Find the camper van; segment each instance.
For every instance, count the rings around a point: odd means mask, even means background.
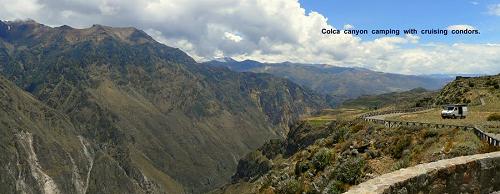
[[[453,119],[458,118],[462,119],[466,117],[468,114],[468,112],[467,105],[461,104],[452,104],[454,105],[449,105],[443,106],[443,110],[441,111],[441,115],[443,119],[451,118]]]

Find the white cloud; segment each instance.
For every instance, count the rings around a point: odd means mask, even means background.
[[[488,13],[491,15],[500,16],[500,2],[499,4],[495,4],[488,6]]]
[[[225,38],[234,42],[236,42],[236,43],[241,41],[242,40],[244,39],[242,37],[230,32],[225,32],[224,35]]]
[[[238,59],[251,59],[272,62],[288,61],[310,63],[324,63],[342,66],[359,66],[381,71],[404,73],[456,73],[460,72],[477,73],[500,73],[500,46],[496,45],[469,44],[449,45],[437,43],[424,45],[419,42],[419,37],[412,35],[393,37],[384,37],[370,41],[362,40],[359,36],[344,35],[321,35],[321,28],[341,29],[329,24],[327,18],[316,12],[306,12],[301,6],[298,0],[159,0],[152,1],[132,0],[75,0],[71,1],[61,0],[22,0],[14,1],[0,0],[1,19],[31,18],[48,25],[61,25],[66,24],[76,27],[87,27],[96,23],[113,26],[132,26],[143,29],[155,39],[167,45],[180,48],[199,61],[208,60],[217,57],[229,56]],[[342,28],[354,28],[349,23]],[[489,7],[493,10],[497,7]]]
[[[0,0],[0,17],[3,19],[13,20],[20,19],[25,19],[36,16],[35,14],[43,8],[43,5],[39,4],[36,0],[24,0],[8,1]]]
[[[471,1],[469,2],[473,5],[479,5],[479,2],[475,1]]]
[[[452,25],[447,27],[448,30],[475,30],[476,28],[470,25],[462,24],[460,25]]]

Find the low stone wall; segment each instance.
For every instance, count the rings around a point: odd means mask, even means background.
[[[389,173],[367,181],[351,188],[347,193],[352,194],[399,193],[397,194],[437,193],[441,194],[448,193],[484,193],[488,194],[496,191],[500,191],[500,151],[491,153],[460,157],[423,164]]]

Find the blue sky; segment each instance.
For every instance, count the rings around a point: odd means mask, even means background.
[[[467,24],[475,27],[480,30],[481,35],[466,36],[462,35],[448,36],[420,36],[422,42],[439,42],[454,43],[458,42],[469,43],[489,43],[500,42],[500,17],[489,13],[490,6],[500,3],[498,0],[429,0],[411,1],[383,0],[376,1],[354,0],[300,0],[301,5],[309,12],[314,11],[318,12],[328,18],[328,23],[335,27],[340,28],[346,24],[351,24],[357,29],[399,28],[401,29],[408,28],[426,29],[431,28],[445,28],[451,25]],[[376,37],[369,36],[363,38],[368,40]]]

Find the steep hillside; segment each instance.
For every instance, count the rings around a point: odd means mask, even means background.
[[[469,103],[475,105],[486,103],[487,100],[490,104],[496,100],[497,103],[500,98],[500,75],[496,75],[494,76],[470,77],[458,77],[452,82],[446,85],[440,92],[436,100],[436,104],[461,103]]]
[[[261,193],[284,193],[288,194],[305,193],[324,193],[333,194],[345,192],[349,187],[386,173],[406,167],[452,157],[488,152],[496,149],[481,141],[473,132],[454,129],[435,129],[408,127],[386,128],[384,126],[361,122],[340,122],[334,121],[328,125],[318,126],[312,126],[305,122],[297,124],[285,141],[273,140],[240,160],[237,171],[233,177],[233,183],[211,192],[215,193],[242,193],[246,194]]]
[[[396,120],[413,121],[461,125],[472,125],[479,126],[484,131],[496,134],[500,134],[500,117],[494,115],[500,115],[500,75],[495,76],[467,77],[457,77],[457,79],[445,86],[436,96],[433,100],[433,102],[436,106],[436,108],[430,111],[413,114],[397,116],[390,118]],[[440,105],[449,104],[454,104],[457,103],[468,104],[468,114],[466,118],[460,119],[443,119],[440,117],[441,109]]]
[[[167,190],[178,193],[183,192],[182,186],[165,175],[166,182],[159,182],[155,185],[147,180],[138,180],[130,179],[125,171],[106,153],[106,149],[98,149],[92,141],[80,136],[77,127],[71,123],[69,118],[55,110],[47,106],[0,76],[0,129],[0,159],[0,193],[78,193],[76,194],[105,192],[126,193],[145,193],[141,186],[150,184],[150,191]],[[111,182],[110,178],[116,179]]]
[[[404,108],[413,107],[430,106],[434,102],[434,98],[438,92],[430,91],[426,90],[422,88],[417,88],[408,91],[402,92],[394,92],[377,95],[367,95],[361,96],[355,99],[347,100],[342,103],[342,107],[358,108],[367,109],[375,109],[383,107],[393,106],[395,108]]]
[[[362,95],[372,95],[400,91],[398,92],[409,90],[420,87],[430,90],[435,90],[440,88],[452,79],[446,77],[414,76],[377,72],[361,68],[351,68],[314,64],[278,63],[262,63],[255,61],[248,60],[239,62],[229,58],[226,58],[222,60],[206,62],[205,65],[226,67],[233,70],[243,72],[248,72],[269,73],[281,77],[287,78],[295,82],[319,92],[332,95],[339,102],[358,97]]]
[[[104,155],[96,159],[110,165],[98,165],[100,171],[113,174],[107,179],[90,181],[94,184],[115,185],[119,187],[105,187],[111,189],[132,189],[144,192],[179,192],[178,182],[189,193],[197,193],[211,189],[228,181],[236,166],[237,160],[249,151],[261,145],[269,138],[284,136],[290,124],[294,123],[299,117],[327,107],[326,99],[287,80],[266,75],[251,73],[236,73],[223,68],[216,68],[200,65],[182,51],[158,43],[142,31],[132,28],[114,28],[96,25],[86,29],[74,29],[68,26],[53,28],[31,21],[19,22],[0,22],[0,72],[20,87],[29,92],[48,106],[67,115],[81,136],[92,141]],[[118,185],[130,185],[134,187],[122,188]],[[128,183],[146,183],[137,185]],[[118,175],[124,172],[126,176]]]
[[[453,157],[496,151],[500,150],[479,139],[473,131],[448,128],[437,129],[424,126],[402,126],[389,128],[384,125],[353,119],[366,111],[366,107],[374,105],[381,109],[400,108],[393,104],[401,104],[414,107],[421,103],[428,105],[435,103],[469,103],[469,115],[464,119],[441,119],[439,106],[437,109],[385,117],[389,120],[401,120],[415,122],[438,123],[457,125],[474,125],[493,135],[498,134],[498,121],[489,121],[490,115],[500,115],[500,96],[498,87],[499,75],[473,78],[459,77],[439,92],[429,92],[421,89],[400,93],[392,93],[375,96],[367,96],[346,102],[345,108],[329,110],[298,123],[290,132],[285,140],[273,140],[241,159],[234,175],[232,183],[211,192],[214,193],[343,193],[352,186],[385,173],[415,165]]]

